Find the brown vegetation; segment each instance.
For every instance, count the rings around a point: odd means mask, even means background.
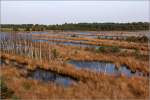
[[[150,72],[149,68],[148,47],[148,43],[136,43],[124,41],[105,40],[97,39],[92,39],[72,37],[67,37],[66,40],[54,40],[54,42],[58,41],[59,42],[73,42],[82,40],[81,44],[87,44],[104,46],[104,47],[96,49],[86,47],[68,46],[61,44],[56,45],[54,44],[50,44],[46,42],[33,42],[29,40],[12,40],[15,45],[27,46],[26,48],[22,48],[16,49],[18,48],[13,47],[13,49],[1,49],[0,54],[1,60],[3,60],[7,63],[1,68],[2,72],[1,76],[4,80],[7,87],[14,92],[13,96],[8,97],[15,99],[17,98],[26,99],[69,99],[102,99],[148,99],[149,93],[148,86],[149,88],[149,81],[148,77]],[[102,72],[97,73],[94,71],[84,69],[78,70],[72,65],[67,63],[68,60],[94,61],[105,61],[114,63],[118,67],[121,65],[127,65],[133,72],[136,70],[143,72],[145,77],[129,77],[129,78],[122,74],[120,75],[111,75],[104,73],[100,73]],[[38,68],[42,68],[41,69],[53,72],[60,75],[67,76],[77,81],[70,86],[65,88],[54,83],[53,82],[45,83],[41,81],[27,79],[27,73],[24,69],[28,71],[33,71]],[[23,65],[24,67],[23,69],[15,67],[11,62],[13,61]],[[11,45],[12,42],[6,40],[1,43],[7,45]],[[47,39],[53,37],[47,36],[47,35],[41,38]],[[65,37],[55,36],[63,39]]]
[[[99,39],[89,38],[85,38],[79,37],[81,38],[77,37],[71,37],[57,36],[40,35],[36,35],[38,34],[34,35],[38,37],[39,38],[40,36],[40,38],[42,37],[44,39],[53,38],[51,39],[55,38],[58,39],[56,38],[61,39],[67,39],[65,40],[54,40],[52,41],[61,42],[68,42],[66,41],[70,42],[81,41],[86,41],[84,42],[79,42],[82,44],[98,45],[101,46],[117,46],[121,48],[133,49],[146,50],[148,51],[148,43],[138,43],[123,41],[112,40],[104,39]],[[53,40],[48,40],[51,41]]]
[[[109,99],[107,98],[116,99],[148,99],[149,90],[148,89],[148,79],[144,78],[139,78],[135,77],[129,78],[129,79],[123,76],[116,78],[117,77],[103,75],[99,76],[95,81],[90,80],[82,82],[82,81],[65,88],[63,86],[59,86],[54,83],[50,82],[49,84],[34,80],[29,80],[21,76],[21,74],[22,72],[14,67],[10,66],[8,66],[3,68],[2,69],[2,76],[3,76],[8,87],[13,90],[17,98],[24,99],[86,99]]]

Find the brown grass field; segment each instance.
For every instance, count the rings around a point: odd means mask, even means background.
[[[71,42],[73,43],[77,41],[82,41],[81,44],[87,44],[103,46],[106,48],[102,49],[98,49],[86,47],[71,46],[60,44],[50,44],[47,42],[35,42],[29,41],[25,42],[24,40],[16,40],[12,41],[17,44],[18,43],[24,46],[29,45],[28,50],[30,51],[26,51],[28,55],[22,53],[24,49],[5,50],[1,50],[0,53],[1,61],[5,61],[6,64],[1,64],[1,72],[0,76],[2,81],[4,85],[4,90],[1,91],[0,95],[5,97],[1,99],[34,99],[78,99],[117,99],[122,100],[127,99],[133,99],[148,100],[150,92],[149,89],[149,77],[150,73],[149,64],[149,52],[148,43],[130,42],[122,40],[115,40],[103,39],[80,37],[53,36],[47,34],[39,35],[35,34],[31,37],[36,38],[45,39],[43,40],[58,38],[65,39],[63,40],[47,40],[50,42]],[[106,73],[100,72],[95,72],[94,70],[78,69],[72,64],[66,62],[70,60],[81,61],[97,61],[110,62],[114,64],[118,69],[122,65],[126,65],[130,70],[134,72],[138,70],[143,73],[143,76],[136,76],[128,77],[124,74],[120,73],[119,75],[111,75]],[[33,79],[29,79],[27,72],[34,71],[38,68],[55,73],[59,75],[66,76],[71,78],[75,80],[70,86],[66,87],[62,85],[59,85],[54,82],[46,82]],[[13,61],[18,63],[24,66],[24,68],[19,68],[10,62],[14,62]],[[69,34],[76,34],[71,32],[66,33]],[[53,35],[56,32],[51,31]],[[17,34],[23,34],[22,32]],[[117,47],[114,50],[113,47]],[[36,52],[38,54],[35,56]]]

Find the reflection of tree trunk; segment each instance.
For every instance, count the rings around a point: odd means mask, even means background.
[[[28,38],[28,34],[27,36],[27,46],[28,50],[27,55],[30,59],[30,44]]]
[[[13,44],[12,49],[14,55],[14,46],[15,48],[14,43],[12,40]]]
[[[48,46],[48,62],[51,58],[50,51],[51,53],[50,49],[50,46]]]
[[[36,60],[38,56],[38,52],[37,47],[34,43],[34,50],[35,58]]]
[[[22,52],[21,54],[22,50],[21,50],[23,47],[21,43],[21,39],[19,42],[20,47],[19,48],[19,55],[23,56],[22,55]]]
[[[53,77],[52,81],[55,81],[57,77],[57,75],[55,74],[53,74],[52,79]]]
[[[105,73],[106,73],[107,65],[106,63],[105,69]]]
[[[39,57],[41,58],[39,58],[41,62],[42,55],[41,54],[41,39],[40,41],[40,47],[39,50],[40,50],[39,54],[40,52]],[[41,36],[40,35],[40,37],[41,37]]]
[[[31,50],[31,59],[33,59],[33,51],[32,42],[30,46]]]
[[[23,39],[22,36],[19,34],[11,33],[6,37],[7,36],[2,37],[2,39],[0,41],[0,45],[1,49],[0,51],[1,51],[8,54],[14,54],[22,56],[28,57],[32,59],[39,59],[40,61],[44,60],[44,61],[48,60],[48,62],[51,58],[50,50],[50,46],[46,44],[43,45],[41,42],[43,41],[39,40],[41,41],[37,43],[32,43],[34,42],[30,41],[29,36],[31,35],[23,35]]]
[[[24,52],[25,51],[23,55],[25,55],[27,51],[27,47],[26,40],[24,40],[24,45],[25,47],[24,50],[25,48]]]

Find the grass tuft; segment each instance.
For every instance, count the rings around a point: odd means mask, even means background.
[[[102,47],[98,47],[96,50],[97,52],[106,53],[113,53],[120,52],[120,48],[116,46],[111,47],[107,47],[103,46]]]
[[[8,88],[4,81],[4,80],[1,79],[0,82],[0,91],[1,89],[0,94],[0,99],[7,99],[11,97],[13,97],[11,96],[15,93],[10,89]]]
[[[25,90],[30,90],[31,89],[31,85],[29,83],[25,82],[24,81],[23,86]]]

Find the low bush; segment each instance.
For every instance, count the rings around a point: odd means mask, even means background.
[[[15,95],[13,95],[12,98],[12,100],[22,100],[20,98]]]
[[[0,91],[1,89],[0,94],[0,99],[6,99],[11,98],[14,93],[11,89],[10,90],[2,79],[0,81]]]
[[[75,49],[74,54],[78,54],[78,51],[76,50]]]
[[[133,51],[134,56],[139,56],[140,52],[138,49],[134,49],[134,53]]]
[[[23,84],[24,89],[28,90],[32,87],[31,86],[29,83],[25,82]]]
[[[72,35],[70,36],[72,37],[78,37],[78,36],[74,34]]]
[[[53,60],[54,59],[58,58],[59,54],[60,53],[56,50],[58,49],[53,49],[51,50],[52,56]]]
[[[98,47],[96,50],[99,52],[106,52],[106,50],[107,52],[106,47],[102,46],[103,47]]]
[[[132,37],[127,37],[126,40],[132,42],[140,42],[145,43],[143,42],[148,42],[148,37],[146,36],[139,37],[131,36]]]
[[[148,61],[149,60],[149,56],[147,55],[142,55],[139,50],[135,49],[133,53],[133,57],[134,56],[138,59],[145,60],[143,61]]]
[[[111,47],[111,51],[114,52],[120,52],[120,48],[115,46],[116,47]]]
[[[84,50],[89,51],[96,51],[94,50],[98,48],[93,47],[85,47]]]
[[[99,36],[97,36],[97,39],[101,39],[101,37]]]
[[[120,52],[120,48],[118,47],[109,47],[101,46],[103,47],[99,47],[95,50],[98,52],[107,53],[113,53]]]

